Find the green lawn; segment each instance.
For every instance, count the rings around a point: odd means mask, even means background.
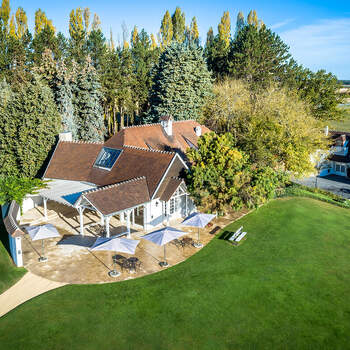
[[[7,233],[5,229],[1,220],[1,215],[0,217],[0,294],[7,289],[19,279],[21,278],[26,271],[24,268],[17,268],[13,263],[9,255],[2,242],[7,242]]]
[[[330,122],[329,126],[330,130],[345,131],[350,132],[350,106],[345,106],[347,107],[343,107],[346,111],[346,115],[343,121],[331,121]]]
[[[236,230],[241,224],[248,233],[248,239],[239,247],[230,246],[226,240],[215,239],[205,248],[182,264],[159,273],[135,280],[112,284],[79,286],[69,286],[49,292],[27,303],[0,319],[0,346],[3,349],[176,349],[350,349],[350,211],[316,200],[300,198],[273,201],[228,227],[227,230]]]

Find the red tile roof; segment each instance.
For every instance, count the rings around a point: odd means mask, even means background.
[[[122,130],[105,142],[107,147],[120,147],[124,145],[128,145],[151,149],[171,151],[175,151],[183,153],[190,147],[188,141],[195,146],[197,146],[198,137],[195,132],[196,127],[200,126],[203,134],[210,132],[210,131],[206,126],[202,125],[195,121],[191,120],[184,121],[172,121],[172,136],[167,135],[160,123],[128,127]]]
[[[175,153],[155,151],[130,147],[123,147],[122,152],[112,169],[110,171],[101,169],[93,166],[96,159],[104,144],[74,143],[76,142],[60,142],[56,148],[44,176],[45,178],[78,181],[92,183],[98,186],[105,186],[114,184],[140,177],[145,177],[147,182],[150,195],[152,196],[173,159],[176,155]]]
[[[172,196],[183,181],[182,179],[178,178],[170,177],[172,178],[167,179],[165,187],[163,192],[160,197],[161,200],[165,201],[169,201]]]
[[[142,177],[123,182],[113,185],[104,187],[84,193],[83,197],[87,198],[89,202],[91,202],[95,208],[99,210],[102,214],[107,215],[143,204],[150,200],[146,178]]]

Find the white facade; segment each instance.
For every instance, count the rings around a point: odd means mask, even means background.
[[[186,192],[182,193],[178,190],[174,194],[169,201],[161,201],[160,199],[156,199],[152,200],[145,205],[144,216],[144,228],[147,232],[163,224],[165,225],[172,221],[180,218],[184,218],[194,211],[196,209],[194,204],[192,200]]]

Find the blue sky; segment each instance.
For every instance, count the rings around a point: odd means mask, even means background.
[[[34,14],[37,8],[41,8],[53,22],[57,29],[67,34],[70,9],[78,7],[89,7],[92,13],[96,13],[100,16],[103,30],[108,38],[111,27],[116,41],[121,37],[121,26],[124,21],[130,32],[135,24],[140,28],[144,28],[149,32],[158,33],[162,16],[167,9],[172,13],[176,6],[180,6],[186,15],[186,20],[188,24],[193,16],[197,17],[202,42],[205,41],[207,29],[212,25],[215,31],[219,22],[224,10],[230,10],[233,27],[238,11],[242,10],[246,16],[251,9],[256,9],[259,17],[271,28],[278,33],[289,46],[292,54],[297,61],[313,70],[322,69],[335,73],[339,79],[350,79],[350,1],[332,1],[316,0],[300,1],[296,0],[284,1],[245,1],[239,0],[234,2],[221,0],[183,1],[147,1],[133,0],[129,1],[107,0],[86,0],[82,1],[68,0],[55,1],[39,0],[10,0],[12,11],[21,5],[27,13],[30,30],[34,24]]]

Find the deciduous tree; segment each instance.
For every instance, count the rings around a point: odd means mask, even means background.
[[[182,12],[180,7],[177,7],[172,17],[173,34],[173,38],[172,39],[180,43],[182,43],[185,39],[185,16],[184,12]]]
[[[160,34],[160,38],[161,48],[164,49],[170,44],[173,38],[173,25],[171,17],[169,11],[166,11],[161,23]]]

